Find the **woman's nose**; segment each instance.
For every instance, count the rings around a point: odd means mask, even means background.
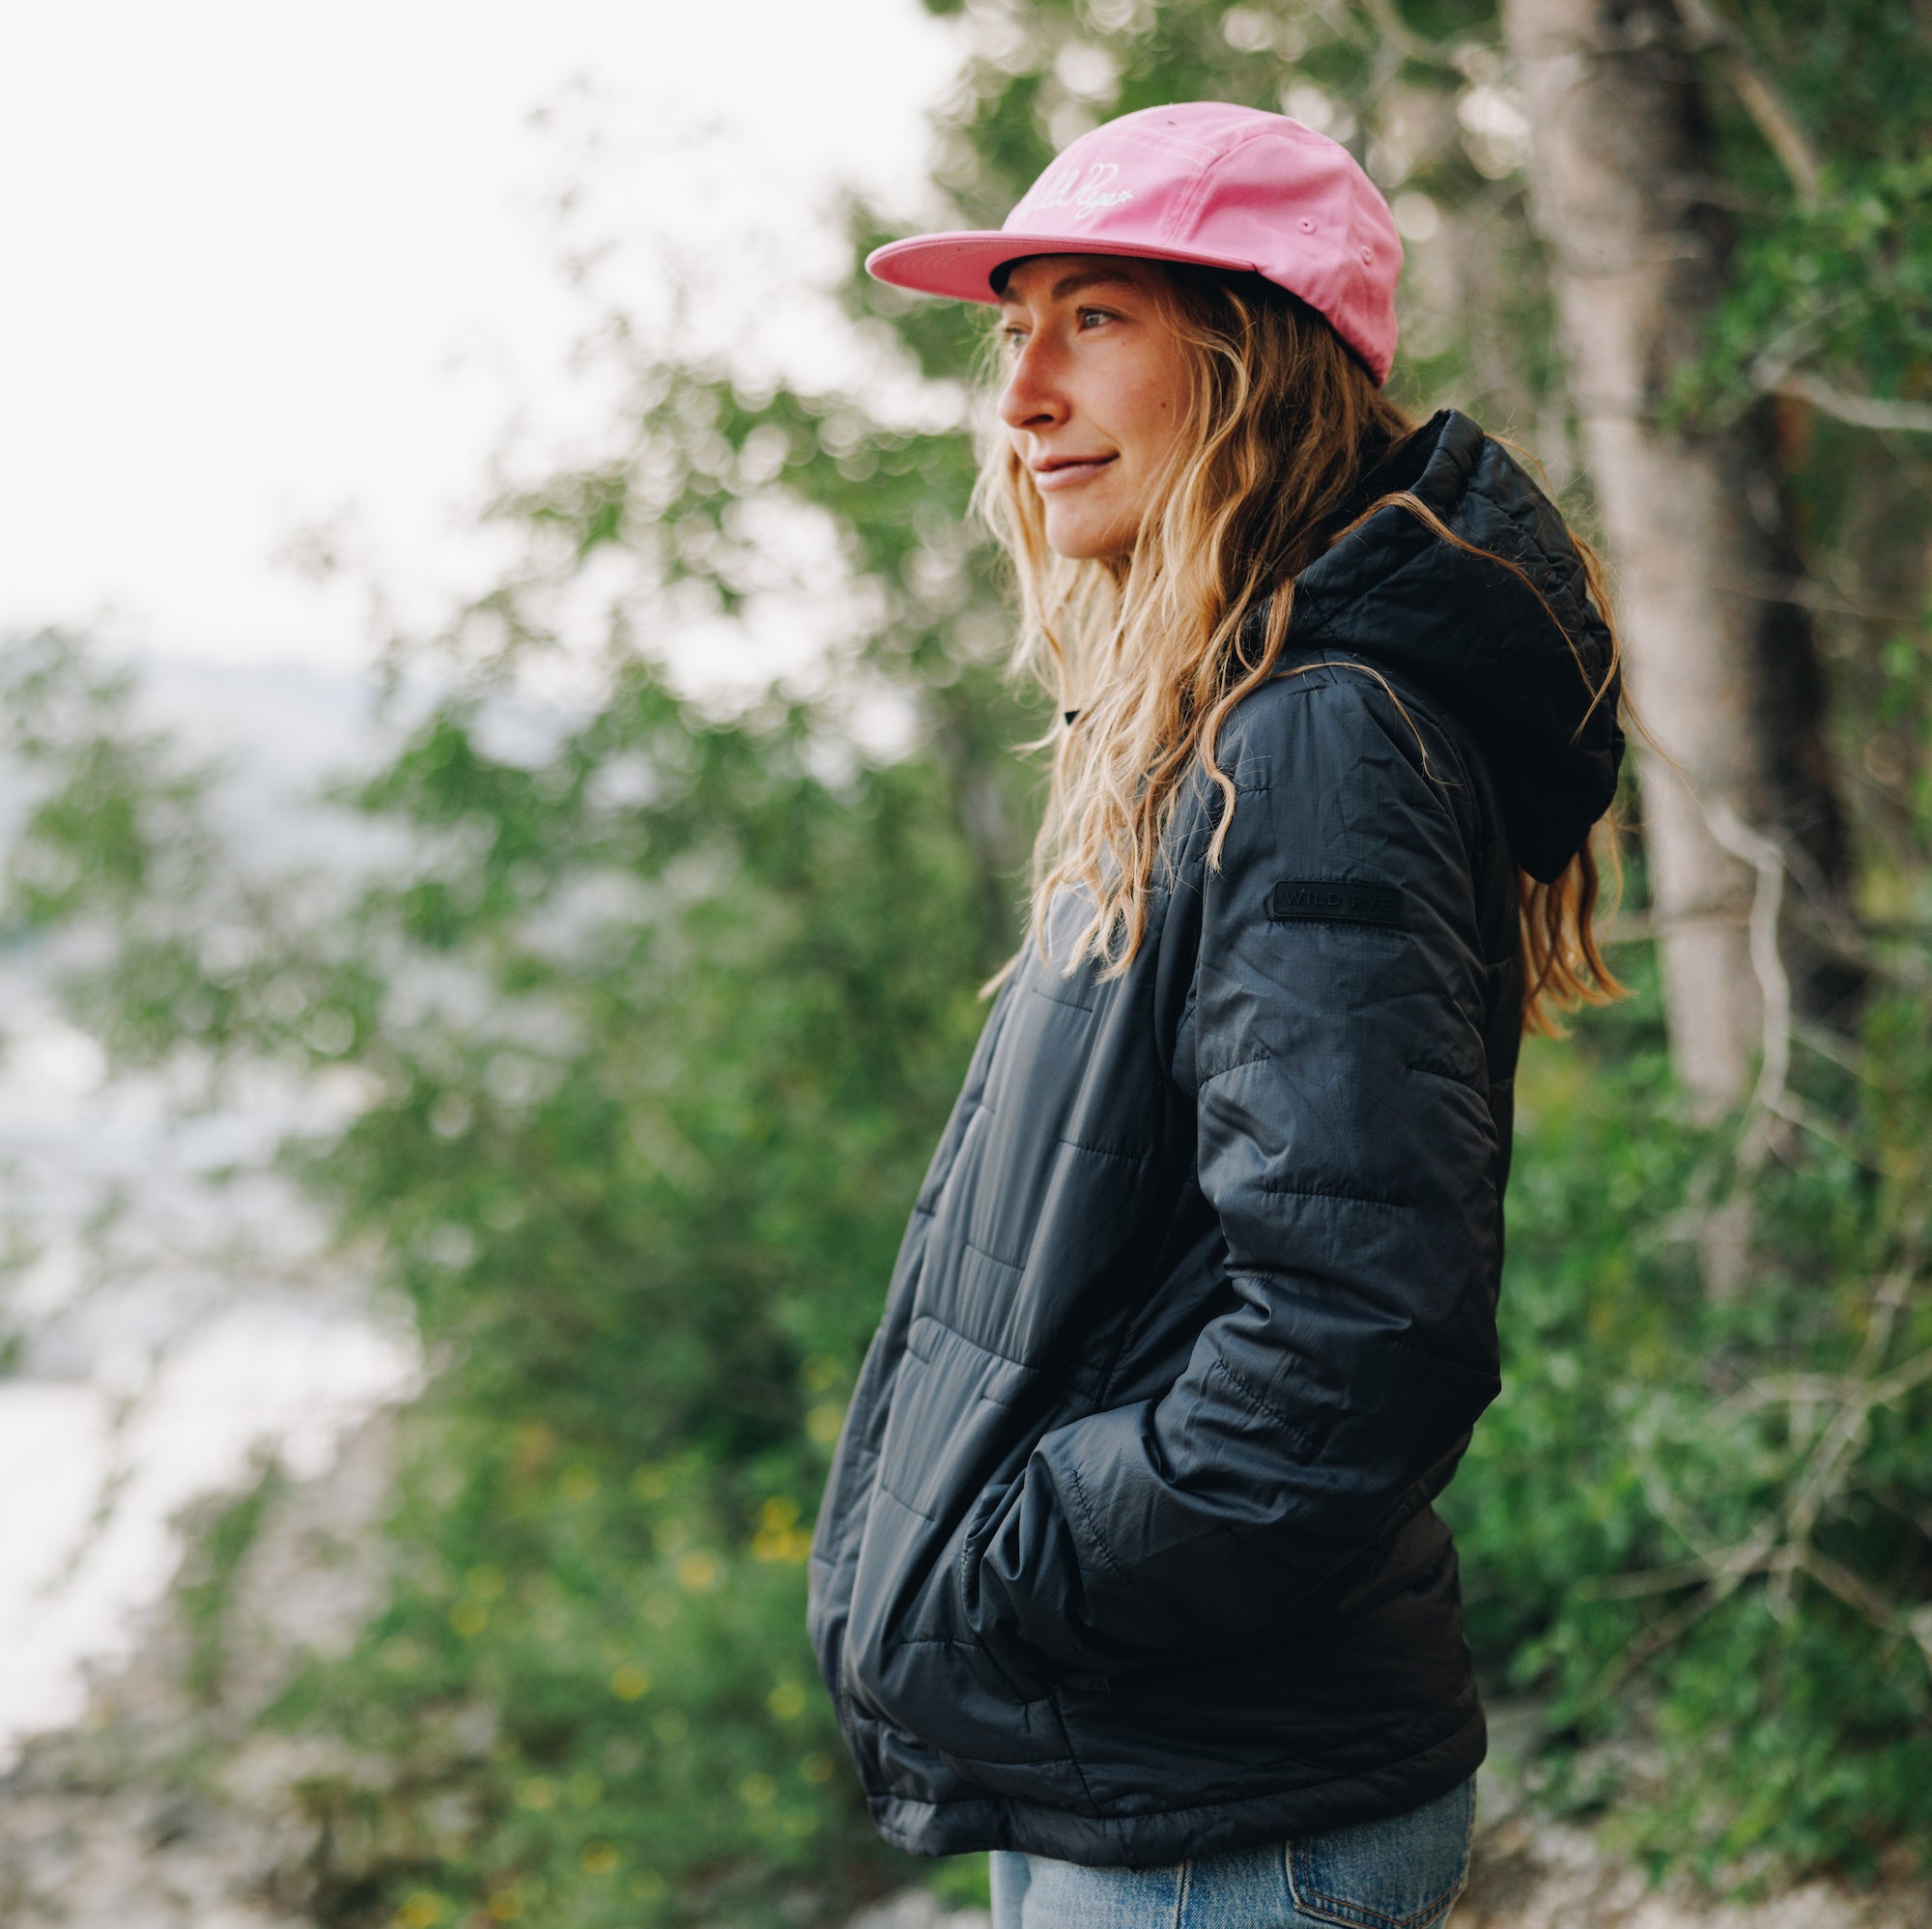
[[[1010,366],[997,409],[1001,419],[1010,429],[1049,427],[1065,420],[1068,412],[1065,399],[1058,383],[1054,381],[1050,357],[1045,345],[1037,338],[1027,343]]]

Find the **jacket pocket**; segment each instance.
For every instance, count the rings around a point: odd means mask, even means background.
[[[1445,1918],[1466,1883],[1474,1810],[1473,1776],[1448,1794],[1405,1814],[1290,1841],[1285,1851],[1289,1886],[1296,1909],[1310,1921],[1354,1929],[1431,1929]]]

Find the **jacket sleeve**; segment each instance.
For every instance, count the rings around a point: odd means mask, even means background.
[[[1182,1647],[1240,1643],[1279,1619],[1423,1503],[1498,1387],[1493,1305],[1500,1238],[1499,1170],[1483,1039],[1486,979],[1467,819],[1474,814],[1454,752],[1421,711],[1399,708],[1374,674],[1338,667],[1245,704],[1220,748],[1223,765],[1245,773],[1218,869],[1204,873],[1192,999],[1176,1070],[1196,1091],[1199,1185],[1221,1222],[1230,1292],[1164,1398],[1099,1411],[1046,1434],[1012,1486],[989,1499],[958,1571],[965,1620],[1013,1675],[1131,1666]]]

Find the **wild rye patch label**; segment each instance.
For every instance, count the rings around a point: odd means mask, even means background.
[[[1402,895],[1398,888],[1364,882],[1321,880],[1286,880],[1275,884],[1267,901],[1267,914],[1271,922],[1335,922],[1362,923],[1401,929],[1405,924]]]

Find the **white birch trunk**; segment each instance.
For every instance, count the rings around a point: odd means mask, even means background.
[[[1722,288],[1727,237],[1708,196],[1713,159],[1695,77],[1669,0],[1505,0],[1505,28],[1531,116],[1532,216],[1549,247],[1570,386],[1608,543],[1631,696],[1663,754],[1635,744],[1674,1070],[1701,1111],[1716,1114],[1744,1096],[1762,1034],[1763,1000],[1747,949],[1754,873],[1711,832],[1714,810],[1819,850],[1830,869],[1842,843],[1829,783],[1820,792],[1816,716],[1801,717],[1800,689],[1817,689],[1808,633],[1789,603],[1767,599],[1766,585],[1791,574],[1790,549],[1762,422],[1704,436],[1664,428],[1660,417],[1673,367],[1698,345],[1698,326]]]

